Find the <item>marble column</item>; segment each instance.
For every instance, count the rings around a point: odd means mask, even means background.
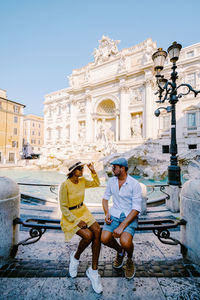
[[[92,142],[93,138],[93,121],[91,117],[91,101],[92,99],[90,95],[87,95],[86,98],[86,142],[88,143]]]
[[[70,114],[71,116],[70,120],[71,118],[70,129],[70,143],[76,143],[78,138],[78,130],[77,113],[77,104],[75,99],[73,99],[71,103],[71,110]]]
[[[97,119],[95,118],[93,122],[94,122],[94,132],[93,141],[96,142],[97,132]]]
[[[130,140],[130,117],[128,108],[129,104],[129,88],[123,83],[120,88],[120,141]]]
[[[116,125],[115,137],[116,143],[119,139],[119,116],[120,115],[116,114],[116,119],[115,117],[116,123],[115,122]]]
[[[156,138],[157,134],[157,131],[155,130],[156,116],[154,120],[155,101],[152,88],[153,83],[151,79],[148,77],[146,78],[145,87],[145,92],[144,111],[144,116],[143,120],[144,120],[143,128],[144,138],[148,139],[149,138]],[[152,117],[153,115],[153,119]]]

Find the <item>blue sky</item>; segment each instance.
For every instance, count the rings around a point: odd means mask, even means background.
[[[150,37],[157,42],[157,46],[166,49],[174,40],[180,43],[185,47],[200,42],[199,32],[200,28],[200,0],[171,0],[165,1],[149,0],[44,0],[0,0],[0,88],[6,90],[8,98],[26,105],[25,114],[31,113],[43,116],[43,109],[44,95],[69,86],[67,76],[71,74],[73,69],[80,68],[93,60],[92,51],[97,47],[102,35],[106,35],[115,40],[121,40],[118,50],[129,47],[141,42]]]

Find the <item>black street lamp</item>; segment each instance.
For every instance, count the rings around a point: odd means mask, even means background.
[[[154,112],[157,117],[160,115],[160,109],[164,109],[168,112],[171,112],[171,132],[170,155],[171,153],[170,160],[170,165],[168,168],[168,184],[171,185],[181,186],[181,174],[179,165],[178,167],[177,153],[176,130],[176,104],[182,96],[189,94],[192,91],[196,97],[200,90],[197,91],[193,89],[191,85],[184,83],[177,86],[176,81],[178,78],[178,74],[176,71],[177,65],[176,67],[176,62],[178,61],[180,53],[182,46],[175,42],[167,49],[169,56],[170,60],[173,64],[171,69],[172,69],[170,80],[165,79],[161,72],[164,67],[164,63],[168,53],[160,48],[152,55],[152,59],[154,63],[154,69],[156,73],[155,77],[157,78],[158,91],[155,93],[159,95],[158,103],[163,103],[167,100],[171,105],[167,107],[160,107]],[[179,87],[185,87],[187,88],[186,92],[177,94]]]

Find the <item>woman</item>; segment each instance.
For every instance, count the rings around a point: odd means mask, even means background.
[[[65,161],[64,164],[65,172],[68,177],[60,186],[59,195],[60,206],[62,214],[61,221],[61,227],[64,232],[66,241],[70,240],[75,233],[81,237],[77,250],[70,254],[69,275],[76,278],[80,255],[88,246],[92,241],[92,267],[87,268],[86,274],[91,281],[93,289],[97,293],[102,293],[102,286],[98,272],[98,262],[100,251],[100,238],[101,230],[99,225],[88,209],[84,203],[83,205],[85,188],[98,187],[100,184],[98,176],[94,169],[93,163],[88,164],[87,166],[91,172],[92,179],[94,180],[90,181],[83,177],[84,164],[78,160],[74,160],[69,162]]]

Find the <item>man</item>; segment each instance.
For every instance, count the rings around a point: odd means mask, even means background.
[[[125,254],[127,251],[127,260],[125,268],[125,277],[129,279],[133,278],[135,274],[135,268],[132,257],[133,253],[133,245],[132,240],[138,223],[137,221],[138,215],[141,210],[141,205],[142,199],[141,188],[139,182],[127,174],[128,168],[128,161],[124,158],[118,158],[112,162],[114,177],[110,178],[102,201],[105,217],[105,222],[101,237],[101,242],[111,248],[115,249],[117,252],[116,257],[113,263],[114,268],[122,268]],[[113,205],[109,210],[108,205],[108,201],[112,195]],[[116,238],[120,238],[120,243],[117,242]]]

